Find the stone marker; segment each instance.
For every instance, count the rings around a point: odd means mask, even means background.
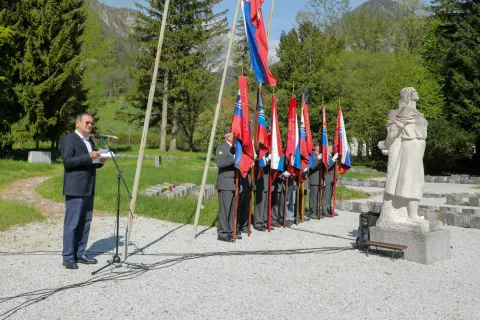
[[[50,164],[52,163],[51,158],[51,152],[47,151],[30,151],[28,154],[28,162],[31,163],[46,163]]]

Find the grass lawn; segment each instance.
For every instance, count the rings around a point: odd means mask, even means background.
[[[376,177],[386,177],[386,173],[382,172],[373,173],[363,172],[356,172],[348,171],[344,174],[339,176],[343,178],[365,179],[368,179]]]
[[[11,227],[17,225],[24,225],[36,221],[40,221],[45,219],[41,214],[32,207],[25,205],[13,202],[0,199],[0,231],[6,231]]]
[[[356,199],[369,198],[370,196],[366,193],[360,190],[352,189],[349,188],[345,186],[338,184],[337,183],[337,187],[336,200],[340,200],[343,195],[344,199],[345,200]]]
[[[200,185],[202,177],[205,158],[205,153],[191,153],[178,151],[171,153],[161,153],[157,150],[149,149],[144,153],[151,155],[174,155],[174,159],[162,159],[162,167],[155,168],[153,159],[144,159],[139,191],[142,191],[153,185],[165,182],[177,184],[188,182]],[[196,198],[183,198],[171,199],[145,196],[138,194],[135,213],[140,215],[182,223],[193,223],[197,202]],[[115,213],[116,208],[116,201],[117,183],[116,172],[113,162],[109,161],[106,166],[97,171],[97,181],[95,203],[95,208]],[[59,201],[65,201],[61,193],[63,176],[60,174],[44,182],[36,191],[45,197]],[[217,196],[203,201],[204,208],[201,212],[199,224],[211,226],[215,224],[217,219],[218,205]],[[136,168],[137,160],[128,158],[118,158],[118,162],[128,186],[132,189]],[[339,185],[337,189],[337,199],[343,195],[345,199],[360,198],[365,198],[369,196],[363,192],[344,187]],[[130,202],[122,184],[121,189],[121,215],[127,215]],[[207,179],[207,183],[215,185],[217,170],[210,170]],[[215,166],[213,160],[209,166]],[[136,151],[131,151],[134,155]]]
[[[47,176],[57,174],[63,172],[63,167],[61,163],[56,163],[51,165],[47,164],[32,164],[25,161],[0,160],[0,188],[10,184],[15,180],[27,178],[37,176]]]
[[[11,184],[14,180],[27,178],[37,176],[47,176],[57,174],[62,172],[63,168],[61,164],[55,164],[51,165],[45,164],[32,164],[25,161],[0,160],[0,188]],[[18,203],[0,199],[0,231],[4,231],[15,225],[24,225],[31,222],[43,220],[45,218],[32,207]]]
[[[162,167],[155,168],[153,159],[144,159],[140,181],[139,191],[143,191],[151,186],[165,182],[176,184],[188,182],[200,185],[202,178],[203,170],[197,170],[204,166],[204,154],[177,152],[179,156],[190,156],[189,159],[178,158],[170,159],[162,159]],[[165,198],[144,196],[139,194],[137,198],[135,214],[182,223],[193,223],[197,202],[196,198],[169,199]],[[116,212],[117,177],[114,164],[111,160],[102,168],[97,170],[97,180],[95,202],[95,208],[111,212]],[[59,201],[65,201],[62,192],[63,175],[59,174],[43,183],[36,191],[45,197]],[[204,208],[201,212],[199,223],[203,225],[212,225],[216,222],[218,206],[217,197],[203,201]],[[128,187],[132,188],[135,175],[137,160],[129,158],[118,158],[118,164],[122,171]],[[127,215],[130,203],[122,183],[121,188],[121,214]],[[207,180],[208,184],[215,184],[217,171],[209,171]],[[151,150],[147,150],[146,154],[152,154]],[[211,166],[215,165],[212,161]]]

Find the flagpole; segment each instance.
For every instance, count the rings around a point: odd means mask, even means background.
[[[272,207],[271,208],[272,202],[272,171],[270,166],[269,173],[269,182],[267,194],[268,194],[268,208],[267,213],[268,211],[267,224],[268,232],[272,231],[271,230],[271,225],[272,211],[271,213]]]
[[[255,152],[256,153],[258,149],[257,132],[258,134],[258,111],[260,100],[262,83],[259,83],[257,89],[257,100],[254,119],[253,120],[253,130],[254,134],[253,145]],[[251,179],[252,186],[249,206],[248,229],[248,237],[251,233],[252,200],[255,194],[254,190],[255,182],[256,182],[255,175],[255,163],[257,160],[259,164],[260,159],[255,159],[251,169],[252,172]],[[258,169],[260,170],[260,165],[258,165]],[[258,153],[257,156],[258,158]]]
[[[272,3],[270,13],[268,28],[267,33],[267,41],[269,40],[270,30],[271,30],[271,26],[273,15],[274,10],[275,0],[272,0]]]
[[[236,242],[237,234],[237,221],[238,201],[238,193],[240,174],[239,169],[235,169],[235,187],[234,204],[234,208],[233,227],[233,237],[232,242],[234,243]]]
[[[124,253],[124,260],[127,259],[128,253],[128,247],[130,240],[131,232],[135,210],[136,201],[138,192],[139,184],[145,149],[153,104],[157,79],[158,71],[161,55],[168,12],[169,4],[170,0],[165,0],[162,20],[154,68],[150,88],[144,124],[137,162],[136,172],[135,175],[130,204],[129,213],[127,224],[127,228],[125,230]]]
[[[301,212],[300,211],[299,197],[300,193],[299,183],[300,179],[299,180],[299,175],[297,175],[296,196],[296,225],[300,224],[299,223],[300,217]]]
[[[318,218],[320,221],[321,217],[321,211],[323,204],[323,174],[325,173],[325,169],[323,163],[323,155],[321,161],[320,159],[319,170],[320,177],[319,184],[319,189],[320,187],[318,198]],[[322,123],[323,123],[323,115],[324,101],[324,97],[322,94],[322,108],[320,112],[321,113]],[[321,128],[320,140],[323,145],[323,129],[322,130]],[[323,128],[323,124],[322,124],[322,128]],[[319,149],[322,151],[323,147],[322,149]],[[327,172],[328,174],[328,170],[327,168]]]
[[[318,194],[317,209],[318,220],[322,219],[321,218],[321,212],[323,196],[323,177],[322,177],[324,170],[323,165],[323,161],[320,160],[319,167],[319,176],[320,174],[319,181],[319,189]]]
[[[289,178],[287,177],[286,176],[285,187],[284,205],[283,223],[283,228],[287,227],[286,226],[287,214],[288,209],[287,208],[288,189],[288,182]]]
[[[228,47],[222,78],[221,86],[220,86],[216,108],[213,122],[211,130],[210,138],[207,152],[204,170],[202,180],[200,191],[196,209],[193,230],[192,239],[196,238],[197,227],[204,194],[205,188],[209,167],[210,160],[212,152],[216,129],[218,121],[220,109],[221,102],[228,68],[233,41],[234,38],[239,8],[240,6],[241,0],[237,0],[237,3],[232,23],[232,26],[230,40]],[[235,228],[236,231],[236,225]]]
[[[304,194],[304,182],[302,182],[301,191],[302,198],[301,205],[302,205],[301,210],[301,215],[302,223],[304,223],[305,217],[305,208],[304,203],[305,199]]]
[[[302,201],[301,206],[302,204],[301,211],[301,218],[303,224],[305,219],[305,214],[304,197],[304,181],[302,181],[301,188]],[[303,109],[305,101],[304,97],[304,93],[302,91],[301,107],[301,111],[303,116]],[[302,170],[301,175],[303,175],[303,171]],[[304,124],[305,126],[305,123]]]
[[[334,179],[334,191],[333,195],[332,212],[332,218],[334,217],[336,204],[336,189],[337,185],[338,167],[338,159],[337,159],[335,164]]]

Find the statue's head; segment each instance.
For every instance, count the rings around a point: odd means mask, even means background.
[[[415,102],[419,100],[419,96],[416,90],[412,87],[406,87],[408,88],[403,88],[400,92],[399,109],[405,107],[413,107],[411,103],[413,101]]]

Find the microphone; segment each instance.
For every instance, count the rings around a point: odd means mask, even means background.
[[[102,134],[98,133],[95,133],[94,136],[97,139],[103,138],[117,140],[118,138],[117,136],[109,135]]]

